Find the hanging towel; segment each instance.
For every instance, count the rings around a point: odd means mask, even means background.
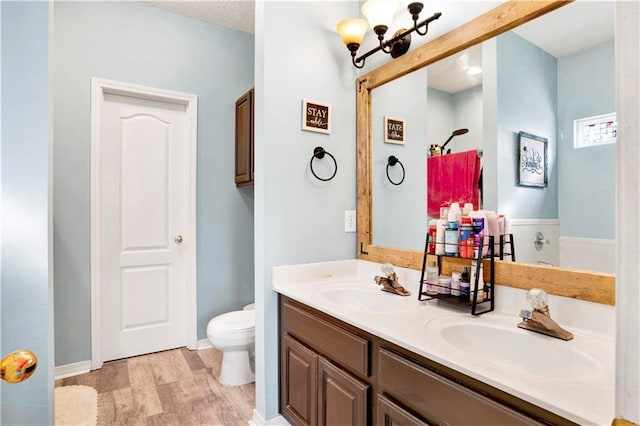
[[[431,157],[427,157],[427,211],[429,216],[440,217],[440,206],[448,206],[453,202],[458,202],[461,206],[465,203],[473,203],[474,210],[478,210],[479,196],[480,160],[475,149],[464,152]]]

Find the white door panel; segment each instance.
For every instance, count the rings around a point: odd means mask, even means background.
[[[176,235],[185,233],[186,221],[187,166],[185,133],[186,113],[184,105],[138,98],[124,95],[105,94],[102,107],[101,126],[101,241],[102,265],[101,289],[102,353],[104,361],[178,347],[186,345],[185,324],[185,273],[184,250],[188,241],[178,245],[174,239]]]

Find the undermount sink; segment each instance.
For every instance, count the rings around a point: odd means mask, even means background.
[[[401,296],[382,291],[377,287],[367,288],[354,286],[350,287],[342,286],[323,290],[320,293],[324,298],[333,303],[351,309],[364,311],[387,312],[406,310],[411,306],[410,302],[407,298],[415,299],[411,296]]]
[[[444,316],[427,322],[426,328],[429,338],[456,351],[458,356],[466,358],[469,362],[487,364],[503,369],[515,370],[522,374],[549,379],[566,379],[589,380],[599,378],[603,372],[602,363],[597,360],[598,352],[611,350],[603,345],[577,336],[571,341],[565,341],[517,328],[517,320],[491,320],[487,318],[467,318]]]

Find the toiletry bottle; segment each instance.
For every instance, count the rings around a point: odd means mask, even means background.
[[[445,232],[445,256],[458,256],[459,252],[459,235],[458,226],[455,221],[450,221],[447,225]]]
[[[478,258],[478,251],[481,250],[483,256],[487,254],[488,249],[487,245],[488,239],[488,234],[486,234],[485,225],[486,222],[484,212],[482,211],[473,211],[468,215],[471,217],[472,223],[474,230],[474,258]]]
[[[494,236],[494,252],[499,252],[499,237],[500,233],[499,228],[498,217],[495,212],[489,210],[485,210],[485,235]]]
[[[483,264],[481,260],[478,264],[476,261],[471,261],[471,272],[470,283],[469,300],[472,301],[474,300],[474,295],[476,292],[476,279],[477,281],[477,291],[476,302],[479,303],[485,301],[484,281],[483,276]]]
[[[435,261],[430,261],[426,269],[426,291],[427,295],[438,295],[438,281],[439,277],[437,265]]]
[[[498,217],[498,223],[499,233],[500,235],[504,235],[506,232],[506,218],[504,214],[499,214]]]
[[[436,230],[435,253],[437,255],[445,255],[445,221],[440,219],[436,223]]]
[[[452,202],[450,206],[449,212],[448,219],[449,222],[453,221],[459,224],[462,213],[460,206],[458,202]]]
[[[478,297],[477,301],[479,302],[486,301],[487,299],[487,292],[485,288],[484,277],[483,262],[480,262],[478,272],[479,276],[478,277]]]
[[[461,273],[459,272],[452,272],[451,283],[451,290],[450,294],[453,296],[460,296],[461,280]]]
[[[469,301],[473,301],[476,294],[476,282],[478,269],[477,264],[475,260],[471,262],[470,269],[470,278]],[[479,297],[475,300],[478,302],[482,300]],[[478,290],[480,287],[478,282],[478,284]]]
[[[470,286],[470,282],[469,267],[465,266],[462,273],[461,272],[460,281],[460,297],[464,299],[468,299],[469,298]]]
[[[429,242],[428,247],[428,254],[432,254],[433,255],[435,254],[436,240],[437,220],[433,219],[429,222],[428,235]]]
[[[473,226],[469,217],[463,215],[462,219],[462,223],[459,229],[459,235],[460,257],[465,258],[474,258],[474,248],[475,240],[473,230]]]

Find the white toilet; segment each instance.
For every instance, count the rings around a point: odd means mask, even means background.
[[[212,346],[223,352],[221,371],[219,381],[225,385],[237,386],[255,381],[253,358],[255,339],[255,312],[252,304],[244,307],[243,311],[235,311],[219,315],[209,322],[207,328],[207,337]]]

